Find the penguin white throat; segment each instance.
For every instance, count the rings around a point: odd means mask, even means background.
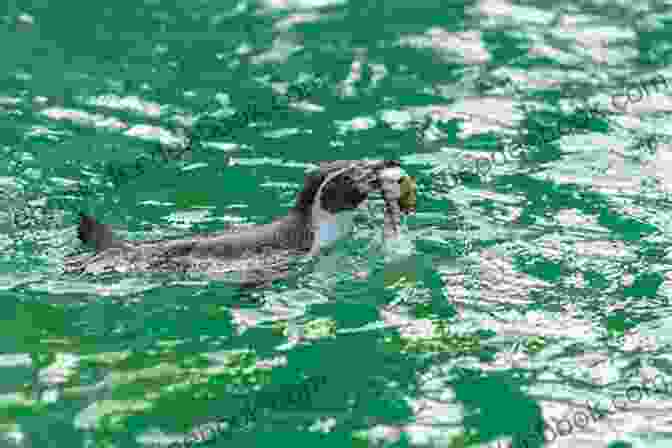
[[[316,232],[315,237],[320,247],[327,247],[332,245],[337,241],[346,237],[351,232],[353,227],[354,211],[343,211],[336,214],[332,214],[320,207],[313,216],[313,225]]]

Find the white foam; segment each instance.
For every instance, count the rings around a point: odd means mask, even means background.
[[[390,261],[397,260],[411,256],[415,251],[415,245],[412,239],[409,238],[405,232],[400,231],[398,236],[396,238],[384,240],[383,250],[386,261]]]

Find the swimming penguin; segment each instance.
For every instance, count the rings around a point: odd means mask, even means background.
[[[173,240],[131,241],[116,239],[109,225],[100,223],[92,216],[81,214],[77,234],[81,241],[95,248],[96,254],[70,258],[66,263],[65,272],[172,272],[243,273],[242,284],[264,283],[285,276],[289,258],[296,255],[316,255],[322,247],[328,246],[346,235],[350,228],[352,212],[374,191],[382,191],[385,202],[384,233],[387,239],[399,233],[400,212],[408,212],[415,207],[415,183],[408,181],[398,161],[362,161],[342,160],[320,163],[318,171],[307,173],[303,189],[297,195],[295,204],[286,215],[267,224],[251,226],[242,230],[221,232]]]

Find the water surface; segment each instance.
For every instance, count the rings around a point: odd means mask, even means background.
[[[670,88],[658,84],[621,109],[611,100],[657,74],[669,79],[671,3],[662,1],[505,2],[273,0],[264,2],[123,0],[101,3],[16,0],[0,7],[0,157],[0,244],[3,248],[0,281],[0,429],[3,447],[100,447],[167,446],[224,417],[239,414],[246,397],[285,390],[316,376],[325,382],[309,396],[257,410],[255,420],[212,437],[209,446],[368,446],[667,447],[670,443],[671,322],[668,316],[672,279],[667,230],[672,230]],[[326,159],[399,159],[418,184],[418,211],[404,222],[411,253],[383,249],[381,199],[369,201],[370,210],[361,210],[352,236],[312,263],[296,265],[296,276],[261,289],[241,290],[220,279],[167,274],[112,273],[80,276],[62,273],[65,256],[86,251],[75,238],[78,212],[91,213],[127,239],[173,238],[272,220],[290,208],[307,169]],[[642,386],[655,377],[662,391],[631,402],[624,398],[629,386]],[[196,123],[221,123],[238,112],[237,128],[208,133]],[[121,180],[118,168],[137,163],[143,168]],[[189,135],[193,149],[173,158]],[[604,418],[594,418],[589,407],[598,407]],[[253,103],[258,112],[242,119]]]

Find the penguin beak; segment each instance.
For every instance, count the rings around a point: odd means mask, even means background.
[[[415,211],[416,205],[416,193],[417,187],[414,178],[408,176],[400,166],[399,161],[386,161],[382,162],[374,162],[367,166],[371,173],[368,177],[364,176],[358,183],[360,191],[382,190],[384,184],[399,184],[400,194],[398,202],[401,211],[406,214]]]

